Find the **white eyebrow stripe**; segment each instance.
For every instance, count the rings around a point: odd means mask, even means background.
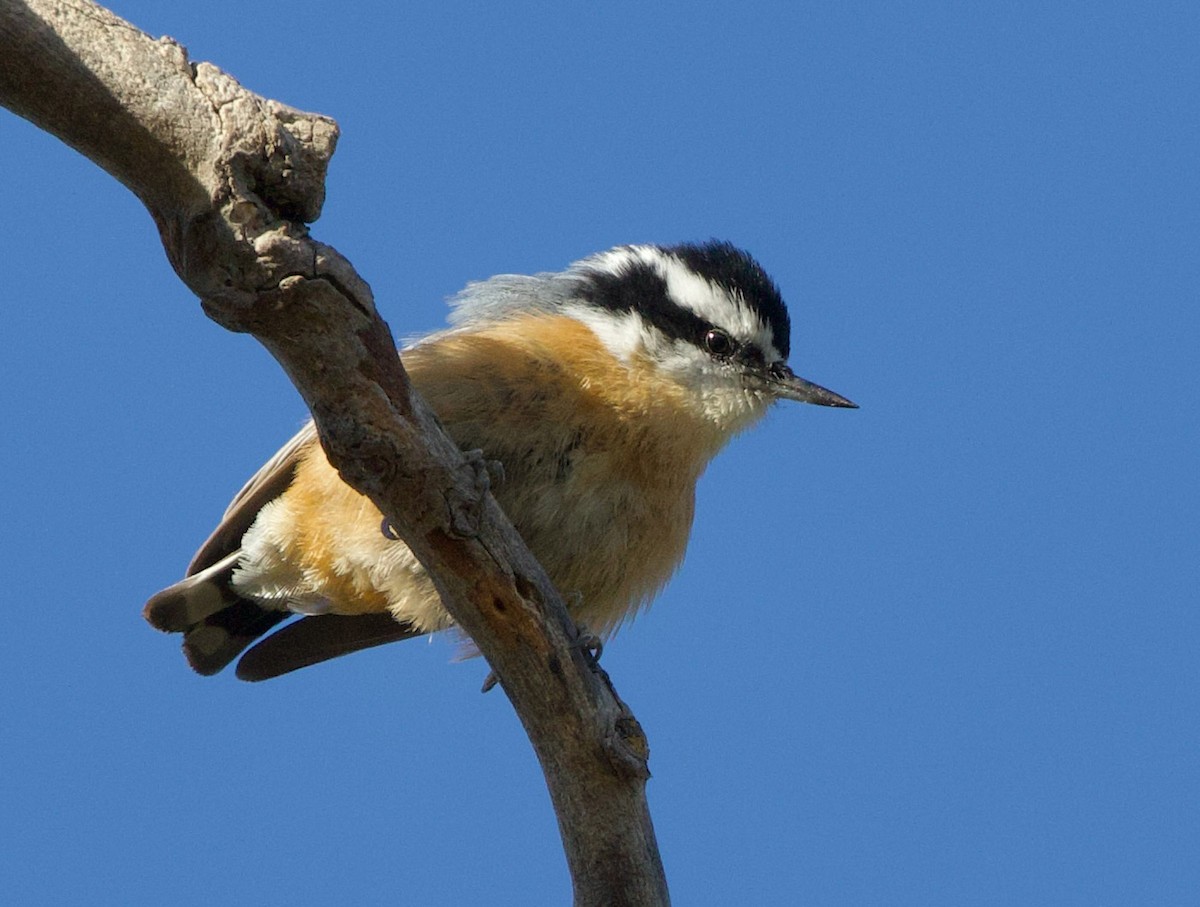
[[[760,348],[769,359],[781,359],[774,346],[772,330],[745,302],[740,293],[732,293],[725,288],[706,279],[672,256],[659,256],[656,261],[656,269],[667,285],[669,296],[680,306],[693,312],[699,317],[728,332],[739,341],[752,343]]]

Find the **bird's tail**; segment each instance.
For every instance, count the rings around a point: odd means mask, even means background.
[[[183,632],[183,651],[191,667],[202,675],[217,673],[282,621],[294,616],[290,611],[268,607],[238,594],[231,580],[241,554],[239,550],[153,596],[142,611],[149,624],[166,632]],[[410,624],[399,622],[387,611],[355,615],[327,614],[303,617],[261,640],[240,659],[236,676],[247,681],[265,680],[348,653],[423,634]]]
[[[289,611],[270,608],[238,594],[232,585],[232,575],[241,553],[238,549],[222,559],[153,596],[144,607],[143,616],[153,626],[162,631],[184,633],[183,651],[191,667],[200,674],[211,675],[220,671],[256,640],[291,615]]]

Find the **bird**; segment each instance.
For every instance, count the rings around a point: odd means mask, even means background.
[[[460,448],[500,463],[502,475],[492,492],[568,605],[572,618],[602,641],[650,602],[679,567],[690,535],[697,482],[709,462],[730,439],[757,422],[777,400],[857,409],[852,401],[796,375],[788,364],[792,325],[779,288],[751,255],[726,241],[624,245],[581,259],[559,272],[497,276],[469,285],[451,300],[449,326],[400,350],[411,381]],[[324,455],[311,420],[247,482],[192,560],[183,579],[150,598],[142,614],[155,629],[182,634],[184,655],[195,672],[211,676],[238,659],[237,677],[258,682],[369,647],[444,630],[454,625],[427,573],[371,502],[343,482]]]

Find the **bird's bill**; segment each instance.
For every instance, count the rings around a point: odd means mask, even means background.
[[[830,407],[847,408],[859,408],[856,404],[838,394],[798,376],[787,366],[777,366],[773,370],[768,384],[777,398]]]

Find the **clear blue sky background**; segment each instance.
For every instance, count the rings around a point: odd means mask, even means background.
[[[649,796],[675,901],[680,904],[1193,904],[1200,886],[1200,697],[1198,589],[1200,13],[1194,3],[390,3],[184,4],[123,0],[114,9],[151,34],[169,34],[259,92],[336,118],[344,131],[316,235],[346,253],[367,277],[397,335],[421,333],[443,324],[443,298],[472,278],[549,269],[616,243],[725,237],[751,250],[777,279],[794,311],[796,370],[861,402],[860,412],[782,407],[716,461],[702,482],[694,537],[684,568],[654,607],[606,648],[603,661],[648,731],[653,751]],[[11,903],[233,904],[564,904],[570,886],[540,771],[502,692],[479,695],[485,664],[455,664],[450,642],[406,642],[256,686],[189,673],[174,641],[141,623],[142,601],[177,578],[235,489],[305,418],[298,396],[258,345],[213,326],[169,269],[148,216],[121,186],[54,140],[0,111],[1,239],[4,248],[0,555],[5,621],[0,637],[0,878]]]

